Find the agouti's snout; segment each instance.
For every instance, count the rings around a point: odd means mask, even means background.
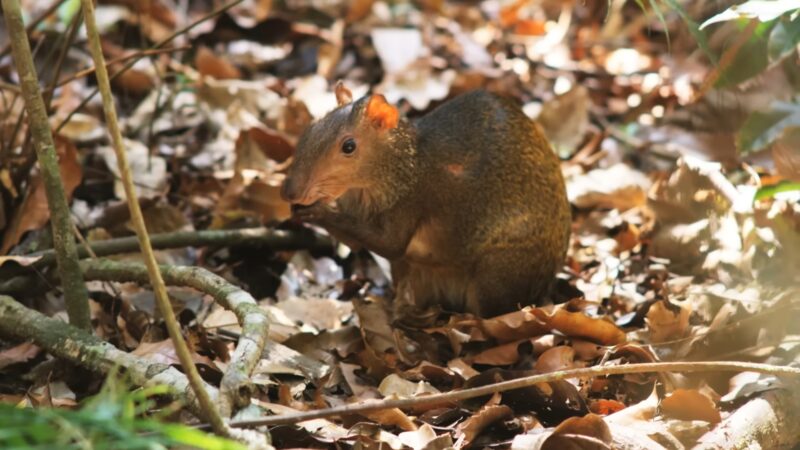
[[[299,203],[299,202],[303,196],[304,187],[297,181],[297,177],[287,176],[282,185],[281,190],[281,195],[282,199],[294,205],[295,204]]]

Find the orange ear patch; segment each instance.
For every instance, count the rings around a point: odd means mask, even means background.
[[[380,128],[386,130],[396,128],[399,121],[399,113],[396,107],[393,106],[388,103],[383,95],[377,94],[373,94],[368,101],[365,112],[367,118]]]

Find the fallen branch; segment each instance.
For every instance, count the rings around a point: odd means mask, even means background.
[[[787,386],[762,394],[740,407],[736,411],[699,439],[695,450],[707,450],[724,448],[729,449],[742,449],[753,448],[753,443],[758,443],[759,448],[793,448],[800,438],[800,423],[797,419],[800,414],[800,394],[796,386]]]
[[[245,245],[250,247],[265,248],[275,251],[306,250],[323,250],[332,248],[333,244],[330,238],[314,233],[309,230],[295,231],[276,230],[261,227],[244,229],[222,230],[184,231],[156,234],[150,236],[153,249],[164,249],[209,246],[222,246]],[[31,275],[19,275],[0,282],[0,294],[13,295],[39,290],[46,286],[41,283],[41,272],[56,262],[54,250],[50,249],[25,256],[38,259],[26,266],[31,269]],[[99,257],[140,251],[136,236],[120,238],[90,242],[88,250],[85,246],[78,246],[78,258],[87,258],[91,256],[90,251]]]
[[[332,241],[328,238],[309,231],[291,231],[275,230],[261,227],[244,229],[222,230],[185,231],[155,234],[150,236],[151,244],[154,249],[163,249],[208,246],[220,246],[243,245],[263,247],[278,251],[307,249],[312,250],[328,249],[332,247]],[[99,257],[139,251],[138,242],[136,236],[132,236],[101,241],[94,241],[89,243],[91,250]],[[46,250],[26,256],[41,257],[31,265],[37,269],[42,269],[53,264],[55,260],[55,254],[53,250]],[[81,259],[91,256],[85,248],[78,248],[78,255]]]
[[[116,367],[122,367],[135,385],[147,387],[162,385],[168,386],[175,397],[184,402],[191,412],[201,417],[199,407],[186,378],[180,371],[171,366],[141,358],[120,350],[109,343],[84,331],[69,325],[62,321],[47,317],[37,311],[25,307],[12,298],[0,295],[0,336],[19,341],[32,341],[52,355],[99,373],[106,374]],[[219,396],[218,390],[212,386],[206,385],[206,390],[214,400]]]
[[[573,378],[639,373],[674,372],[743,371],[749,371],[781,376],[790,376],[800,378],[800,368],[753,363],[737,362],[662,362],[658,363],[646,363],[611,366],[598,366],[545,373],[468,389],[417,397],[363,402],[317,410],[228,423],[232,427],[253,427],[295,423],[315,419],[369,412],[398,408],[408,408],[426,405],[448,403],[531,386],[538,384]]]
[[[217,303],[235,314],[242,329],[238,342],[221,382],[221,395],[219,399],[221,414],[228,417],[233,413],[233,406],[243,407],[248,405],[254,389],[250,377],[263,352],[267,341],[269,326],[267,315],[258,305],[250,294],[230,283],[223,278],[203,268],[161,265],[160,271],[166,284],[191,287],[213,297]],[[106,281],[149,283],[147,268],[141,263],[119,262],[108,260],[92,260],[81,263],[86,279]]]

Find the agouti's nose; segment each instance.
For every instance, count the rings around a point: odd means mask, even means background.
[[[281,196],[286,202],[293,203],[297,202],[302,194],[302,190],[300,187],[300,183],[296,182],[296,178],[291,177],[287,177],[284,181],[282,185],[281,192]]]

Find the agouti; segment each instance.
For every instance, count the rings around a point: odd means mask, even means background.
[[[538,302],[547,292],[566,253],[570,227],[570,211],[558,159],[538,127],[512,102],[481,90],[455,97],[413,123],[399,117],[398,110],[377,93],[353,102],[351,93],[339,83],[336,90],[339,107],[312,125],[302,134],[281,193],[292,205],[297,218],[326,228],[333,236],[347,244],[361,246],[390,260],[396,296],[396,309],[438,306],[445,310],[470,312],[485,318]]]

